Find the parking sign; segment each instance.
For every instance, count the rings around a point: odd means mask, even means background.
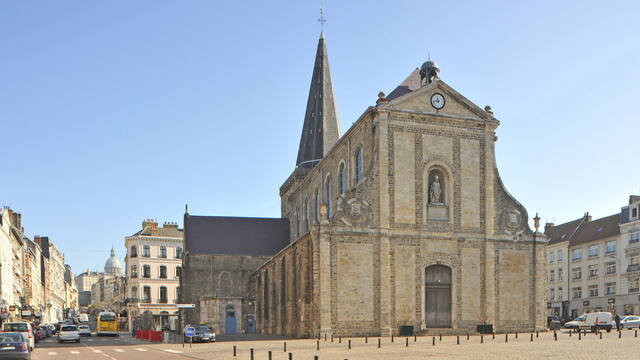
[[[195,328],[191,327],[186,327],[185,330],[185,336],[190,337],[191,337],[195,336]]]

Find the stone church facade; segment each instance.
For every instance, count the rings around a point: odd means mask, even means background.
[[[380,94],[376,106],[368,107],[355,123],[341,136],[328,62],[325,40],[321,34],[302,134],[296,168],[280,188],[282,217],[289,220],[290,241],[286,247],[257,269],[252,278],[256,303],[256,330],[261,333],[305,337],[327,334],[344,335],[396,335],[401,326],[412,326],[415,332],[460,333],[477,330],[479,325],[489,325],[497,332],[545,329],[545,275],[544,236],[529,229],[527,211],[505,188],[500,178],[495,159],[495,130],[500,124],[489,108],[480,109],[439,78],[437,65],[429,60],[388,95]]]

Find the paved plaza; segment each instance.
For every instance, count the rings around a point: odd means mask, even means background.
[[[554,340],[553,332],[541,333],[531,341],[531,334],[527,333],[518,334],[517,340],[514,334],[510,334],[506,343],[504,334],[496,335],[494,340],[491,335],[483,337],[483,344],[479,335],[471,335],[468,341],[465,336],[460,337],[460,345],[456,344],[456,336],[443,336],[442,341],[436,336],[436,346],[432,345],[433,337],[417,337],[416,343],[411,336],[406,347],[406,337],[395,337],[392,344],[390,338],[381,338],[381,348],[377,348],[378,338],[369,338],[366,344],[364,338],[351,338],[352,349],[348,349],[348,338],[343,338],[341,344],[336,337],[333,342],[320,340],[320,351],[316,350],[316,340],[286,340],[286,353],[284,349],[284,341],[255,341],[221,342],[209,344],[194,344],[190,350],[187,345],[183,350],[182,345],[152,345],[155,347],[180,351],[181,355],[197,359],[229,359],[250,360],[250,349],[254,349],[254,359],[268,359],[268,351],[272,351],[272,359],[289,359],[289,352],[294,360],[303,359],[313,360],[316,354],[319,360],[330,359],[368,360],[417,359],[507,359],[511,360],[518,359],[628,359],[633,358],[640,348],[640,337],[635,338],[635,331],[625,330],[620,339],[617,332],[603,333],[602,340],[598,335],[588,334],[580,338],[576,333],[570,337],[567,331],[558,332],[558,341]],[[233,356],[233,345],[237,348],[237,357]]]

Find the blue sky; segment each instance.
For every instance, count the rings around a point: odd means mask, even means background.
[[[3,152],[0,169],[0,203],[21,212],[27,235],[49,235],[64,253],[76,273],[85,268],[102,269],[113,243],[122,260],[124,237],[137,231],[144,218],[181,222],[186,202],[192,214],[279,217],[278,188],[294,168],[319,30],[317,1],[189,1],[0,1],[0,142]],[[527,2],[325,1],[326,35],[334,87],[343,134],[368,106],[374,104],[379,91],[389,92],[430,55],[440,66],[442,79],[479,106],[490,104],[500,122],[496,151],[499,170],[509,191],[533,214],[559,223],[579,217],[587,210],[596,218],[614,213],[627,202],[629,193],[640,193],[640,171],[638,142],[640,105],[640,4],[633,1]]]

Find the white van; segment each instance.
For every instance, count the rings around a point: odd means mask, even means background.
[[[88,314],[79,314],[78,317],[78,321],[81,323],[85,323],[89,322],[89,319]]]
[[[607,332],[611,332],[613,318],[612,314],[607,312],[590,312],[582,315],[572,321],[565,323],[565,327],[576,330],[590,330],[595,332],[596,326],[600,329],[606,330]]]
[[[13,322],[7,322],[2,324],[2,332],[14,332],[21,333],[24,338],[29,344],[30,351],[32,351],[34,347],[35,341],[32,329],[31,323],[23,321],[15,321]]]

